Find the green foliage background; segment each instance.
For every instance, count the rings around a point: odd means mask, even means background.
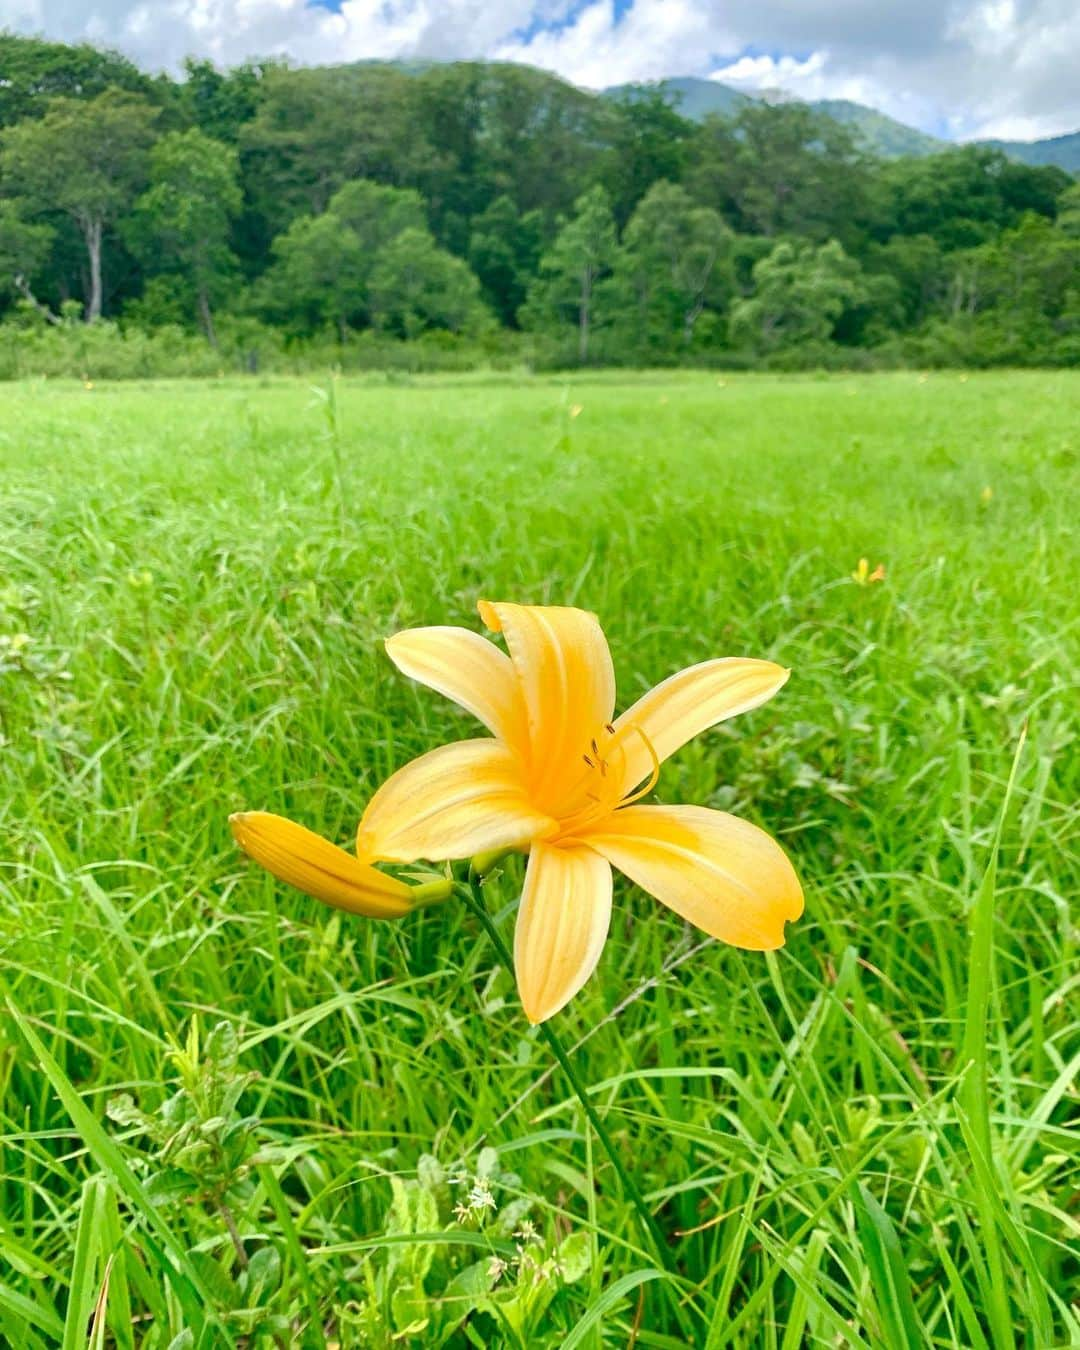
[[[310,69],[258,61],[226,71],[192,60],[180,80],[147,76],[116,54],[0,35],[0,374],[115,375],[370,366],[373,343],[386,367],[653,365],[812,367],[1075,365],[1080,359],[1080,187],[1063,168],[1018,162],[990,145],[940,148],[873,129],[864,109],[721,99],[722,112],[707,113],[692,82],[626,88],[598,98],[530,67],[474,63],[408,68],[377,63]],[[103,315],[112,323],[88,362],[78,320]],[[428,335],[435,344],[405,357],[392,351]]]

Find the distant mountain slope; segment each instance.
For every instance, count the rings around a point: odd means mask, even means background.
[[[945,148],[946,142],[902,123],[876,110],[849,100],[826,99],[811,102],[809,106],[850,127],[862,145],[868,150],[889,158],[907,155],[921,156],[937,152]]]
[[[932,153],[945,144],[933,137],[905,125],[875,110],[847,100],[821,100],[807,105],[850,127],[858,140],[868,151],[889,157],[911,154],[918,155]],[[761,100],[715,80],[697,77],[674,77],[657,82],[656,87],[677,98],[679,110],[686,118],[698,121],[709,115],[733,116],[744,106]],[[631,93],[638,86],[622,85],[603,90],[603,97],[616,97]]]
[[[694,77],[675,77],[657,82],[653,85],[627,84],[610,87],[601,91],[602,97],[617,98],[630,95],[644,87],[655,87],[665,93],[676,97],[678,110],[684,117],[699,122],[709,115],[733,116],[744,106],[757,100],[718,81]]]
[[[1056,165],[1072,173],[1080,173],[1080,132],[1030,142],[1020,141],[988,140],[977,143],[999,149],[1011,158],[1031,165]]]
[[[866,151],[890,158],[906,155],[922,156],[940,151],[952,144],[906,125],[876,110],[849,100],[826,99],[810,102],[809,106],[850,127]],[[730,117],[748,104],[760,100],[717,81],[698,77],[675,77],[657,82],[654,86],[677,97],[682,115],[697,121],[711,114]],[[986,140],[974,143],[1001,150],[1012,159],[1035,165],[1056,165],[1070,172],[1080,173],[1080,132],[1029,142]],[[603,97],[619,97],[633,92],[635,85],[620,85],[601,91]]]

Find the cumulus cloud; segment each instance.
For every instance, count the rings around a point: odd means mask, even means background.
[[[715,49],[720,32],[709,6],[690,0],[638,0],[620,16],[613,0],[594,0],[577,11],[572,21],[558,29],[539,32],[530,39],[501,42],[494,53],[501,59],[526,62],[548,68],[585,87],[601,88],[625,82],[658,79],[669,75],[693,73],[703,54]]]
[[[964,104],[969,125],[965,126],[963,113],[954,125],[961,131],[973,129],[982,136],[1006,136],[1018,129],[1027,135],[1047,135],[1080,130],[1080,6],[1073,0],[982,0],[956,10],[948,32],[949,40],[971,53],[964,72]]]
[[[1026,139],[1080,130],[1080,7],[1075,0],[952,0],[951,4],[913,0],[902,6],[829,5],[816,29],[807,16],[816,6],[770,6],[767,0],[754,8],[754,22],[767,26],[769,55],[751,54],[718,63],[710,73],[751,93],[780,87],[802,98],[846,98],[872,105],[903,121],[956,138],[995,137]]]
[[[190,53],[232,64],[252,56],[288,55],[299,61],[325,63],[358,59],[438,58],[486,54],[496,43],[531,20],[537,6],[529,0],[500,0],[498,7],[476,0],[344,0],[338,5],[315,5],[303,0],[0,0],[0,26],[70,40],[88,40],[110,44],[151,68],[174,68]],[[554,19],[561,7],[549,4],[545,9]]]
[[[840,99],[853,101],[875,108],[905,123],[937,132],[944,130],[942,116],[933,99],[920,94],[902,81],[890,79],[887,71],[879,72],[872,63],[862,69],[846,68],[823,50],[815,50],[804,58],[785,56],[743,56],[710,72],[711,78],[750,94],[767,95],[775,91],[801,100]]]
[[[1080,2],[1074,0],[803,0],[549,0],[308,0],[0,0],[0,28],[73,40],[86,39],[119,48],[150,69],[175,69],[187,53],[229,63],[260,55],[287,55],[299,62],[320,63],[366,59],[491,57],[540,65],[589,88],[680,74],[710,75],[750,92],[779,88],[802,98],[846,98],[869,104],[910,123],[953,136],[1040,136],[1080,129]]]

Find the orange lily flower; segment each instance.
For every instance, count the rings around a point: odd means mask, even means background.
[[[608,645],[595,615],[578,609],[480,602],[484,625],[505,638],[509,654],[472,630],[447,626],[407,630],[387,640],[387,652],[400,671],[452,699],[484,723],[492,737],[454,743],[422,755],[393,774],[371,798],[358,829],[357,856],[361,864],[455,860],[495,851],[528,850],[529,858],[515,933],[514,960],[523,1009],[534,1024],[548,1019],[577,993],[596,967],[608,931],[612,904],[612,866],[704,932],[745,950],[772,950],[784,945],[784,924],[803,913],[802,888],[784,852],[763,830],[735,816],[698,806],[648,806],[636,804],[654,788],[661,763],[699,732],[766,701],[782,687],[791,672],[767,660],[731,658],[707,661],[671,676],[614,719],[615,679]]]
[[[866,586],[870,584],[884,581],[886,574],[884,564],[879,562],[871,572],[867,558],[859,558],[856,568],[851,574],[851,579],[861,586]]]

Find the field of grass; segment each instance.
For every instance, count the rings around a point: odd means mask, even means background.
[[[900,375],[822,379],[645,375],[543,380],[283,381],[101,386],[36,382],[0,388],[0,1134],[0,1341],[15,1347],[707,1347],[1045,1347],[1080,1343],[1076,1134],[1080,1026],[1073,895],[1077,878],[1077,504],[1080,485],[1080,374]],[[240,807],[279,810],[345,844],[377,783],[416,753],[478,732],[468,716],[394,672],[380,639],[410,624],[478,622],[480,598],[579,604],[600,614],[614,653],[621,709],[658,678],[711,655],[767,656],[794,668],[789,685],[768,705],[700,737],[666,766],[656,796],[732,809],[776,833],[803,876],[808,908],[776,956],[741,953],[704,939],[648,897],[618,882],[612,933],[593,981],[554,1022],[667,1242],[657,1252],[473,914],[456,901],[386,924],[327,911],[246,863],[231,840],[226,816]],[[507,939],[522,873],[513,859],[488,890]],[[852,581],[859,557],[885,567],[884,582]]]

